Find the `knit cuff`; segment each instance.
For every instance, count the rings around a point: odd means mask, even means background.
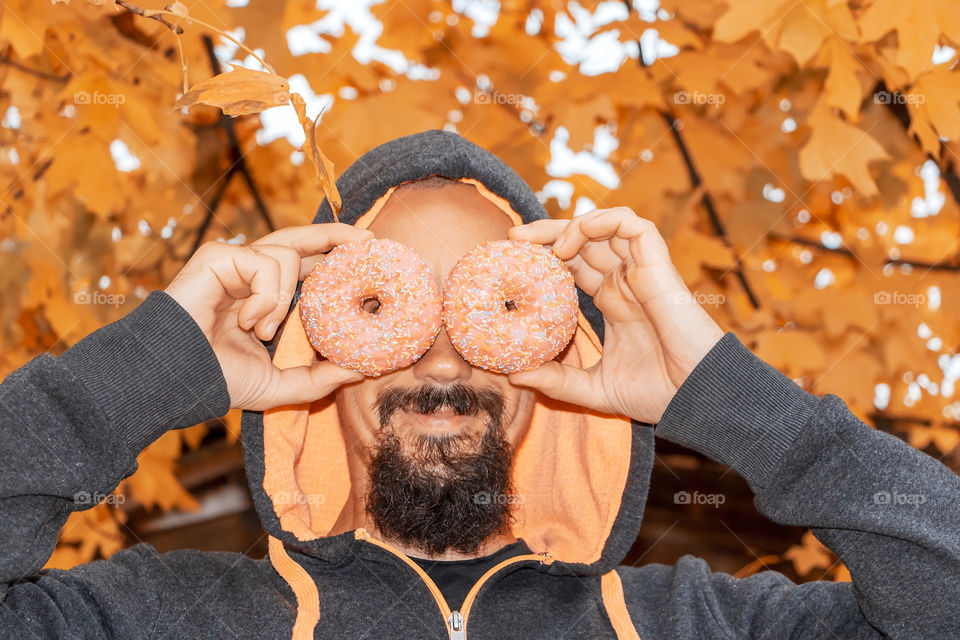
[[[805,391],[791,380],[752,353],[732,332],[727,332],[692,371],[668,405],[656,429],[657,436],[690,448],[731,467],[747,480],[756,491],[765,485],[771,472],[815,410],[821,398]]]
[[[93,332],[64,353],[59,359],[89,391],[108,418],[107,429],[114,430],[127,442],[134,457],[169,429],[187,427],[225,414],[230,409],[230,398],[219,362],[209,342],[195,321],[176,301],[163,291],[155,290],[128,315]]]

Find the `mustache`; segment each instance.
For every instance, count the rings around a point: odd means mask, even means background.
[[[446,407],[452,409],[457,415],[476,416],[484,413],[488,415],[491,423],[497,424],[501,421],[504,411],[505,401],[502,393],[490,388],[479,388],[458,383],[449,386],[425,385],[414,388],[389,387],[379,393],[372,407],[378,414],[380,425],[386,425],[395,411],[403,410],[425,414],[430,414]]]

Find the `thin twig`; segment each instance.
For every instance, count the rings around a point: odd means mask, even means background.
[[[734,254],[736,267],[732,269],[753,308],[758,310],[761,306],[759,300],[749,283],[740,263],[740,259],[727,236],[726,231],[717,211],[713,198],[709,191],[704,187],[701,202],[707,214],[714,232]],[[673,139],[682,157],[693,191],[703,186],[703,181],[681,131],[677,124],[677,120],[673,114],[665,110],[657,110],[669,128]],[[638,61],[641,67],[646,67],[641,41],[637,39]],[[634,10],[629,0],[624,0],[629,12]]]
[[[846,247],[828,247],[813,239],[785,235],[774,232],[769,232],[767,238],[811,247],[824,252],[837,254],[859,259],[855,252]],[[943,263],[939,262],[932,263],[922,261],[903,259],[889,259],[884,262],[884,266],[908,266],[922,269],[938,271],[960,271],[960,265],[955,261]]]
[[[59,82],[67,82],[72,75],[68,72],[61,76],[35,69],[25,65],[10,58],[9,54],[0,57],[0,64],[4,64],[12,67],[18,70],[43,79]]]
[[[205,211],[205,216],[199,227],[190,255],[196,252],[202,242],[204,236],[210,225],[227,187],[232,179],[237,173],[241,174],[255,202],[255,206],[271,232],[276,230],[259,190],[253,180],[240,148],[234,125],[233,118],[221,113],[218,125],[223,128],[227,136],[230,150],[230,169],[224,177],[210,201],[204,205]],[[214,75],[221,73],[220,63],[215,54],[213,39],[204,34],[203,40]]]
[[[187,259],[195,253],[201,244],[204,236],[211,223],[215,213],[226,190],[231,180],[238,169],[237,165],[232,165],[222,180],[210,200],[204,204],[205,215],[200,225],[194,242],[191,250],[185,259]]]
[[[115,0],[115,5],[136,15],[159,22],[178,35],[184,33],[182,26],[170,22],[164,18],[162,14],[148,13],[142,8],[125,1],[126,0]]]

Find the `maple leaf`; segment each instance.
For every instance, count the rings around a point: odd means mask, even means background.
[[[675,265],[686,282],[695,283],[701,279],[700,266],[725,269],[730,267],[734,261],[734,256],[730,248],[719,238],[691,231],[684,231],[674,236],[673,241],[679,245],[677,250],[671,252]]]
[[[829,69],[824,86],[824,98],[827,104],[843,111],[850,119],[854,120],[858,119],[862,97],[862,89],[856,73],[863,67],[860,62],[847,44],[838,38],[832,37],[822,51],[823,64]]]
[[[831,113],[824,104],[815,108],[808,118],[807,124],[813,130],[809,139],[799,152],[799,162],[801,171],[807,179],[816,182],[836,176],[842,176],[849,180],[859,192],[865,196],[875,196],[878,192],[876,184],[870,173],[868,166],[870,162],[891,159],[883,147],[866,131],[845,122]]]
[[[800,2],[789,0],[731,0],[730,9],[717,20],[714,30],[714,39],[724,42],[735,42],[753,31],[759,31],[762,38],[771,49],[788,51],[801,66],[805,66],[819,50],[824,40],[834,36],[849,39],[857,38],[858,33],[854,19],[847,2],[837,2],[833,0],[815,0]]]
[[[825,349],[818,339],[808,333],[792,330],[777,331],[773,330],[764,330],[755,334],[755,351],[757,355],[776,368],[795,376],[802,375],[807,372],[825,369],[828,361]]]
[[[863,41],[868,42],[876,41],[892,31],[897,32],[898,44],[895,54],[896,63],[908,72],[911,80],[933,66],[931,56],[942,32],[953,42],[960,40],[960,15],[954,3],[941,0],[912,0],[905,2],[898,0],[875,0],[858,19]]]
[[[960,137],[960,74],[944,64],[921,76],[904,98],[911,115],[911,131],[917,134],[923,143],[926,151],[939,155],[940,151],[940,138],[955,139]]]
[[[286,80],[275,74],[239,67],[231,71],[220,74],[196,84],[177,100],[175,107],[186,107],[199,103],[221,108],[226,115],[235,116],[259,113],[267,109],[288,104],[290,100],[290,87]]]
[[[801,576],[806,575],[817,568],[828,568],[833,562],[833,556],[816,538],[811,532],[807,531],[803,534],[800,545],[791,546],[784,554],[785,558],[792,561],[797,572]]]

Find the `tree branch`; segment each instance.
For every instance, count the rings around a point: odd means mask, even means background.
[[[68,72],[63,75],[57,75],[32,68],[12,59],[9,54],[9,47],[8,52],[0,58],[0,64],[8,65],[18,70],[43,79],[59,82],[67,82],[72,75]]]
[[[928,158],[937,164],[946,183],[956,203],[960,204],[960,175],[956,172],[954,163],[950,160],[945,166],[941,165],[931,153],[926,153]],[[885,102],[885,105],[896,118],[905,131],[909,131],[911,124],[911,116],[906,104],[892,99]],[[889,90],[882,80],[874,86],[873,96],[882,92],[891,97],[898,94]],[[919,139],[913,134],[914,141],[919,145]]]
[[[226,132],[229,142],[232,162],[236,167],[237,171],[241,174],[254,200],[257,209],[270,231],[274,231],[275,227],[265,203],[253,179],[240,147],[233,118],[221,113],[219,124]],[[213,40],[208,35],[204,35],[203,40],[214,75],[222,74],[222,68],[214,50]]]
[[[769,231],[766,236],[767,238],[811,247],[824,252],[833,253],[859,259],[855,252],[845,247],[828,248],[816,240],[795,236],[790,236]],[[960,265],[955,260],[948,263],[937,262],[933,263],[922,261],[903,259],[888,259],[883,265],[899,266],[904,265],[922,269],[938,271],[951,271],[960,272]]]
[[[707,214],[714,232],[734,254],[736,266],[733,270],[743,289],[753,309],[759,309],[761,305],[747,279],[740,263],[740,259],[730,242],[718,213],[713,199],[709,191],[704,187],[701,202]],[[703,181],[683,136],[677,124],[677,119],[669,112],[665,110],[657,110],[669,128],[675,143],[682,156],[693,190],[697,189],[702,185]],[[646,67],[641,41],[637,39],[638,61],[641,67]],[[624,0],[629,12],[634,10],[629,0]]]
[[[185,260],[189,259],[197,250],[201,244],[204,236],[210,225],[213,217],[230,182],[237,170],[237,165],[233,165],[221,179],[221,183],[217,188],[210,200],[204,204],[205,215],[198,229],[197,234],[190,252],[185,258]]]
[[[143,8],[131,4],[123,0],[115,0],[115,5],[136,15],[159,22],[175,33],[179,35],[184,33],[182,26],[170,22],[161,15],[148,15]]]

